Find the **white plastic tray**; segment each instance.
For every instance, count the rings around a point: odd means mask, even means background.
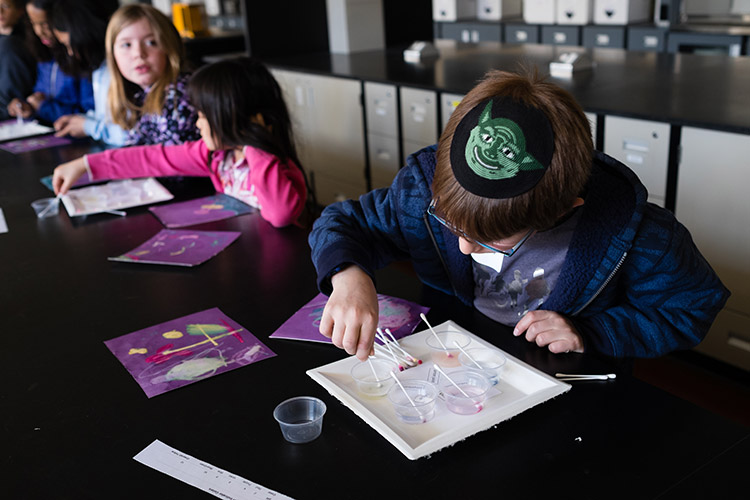
[[[437,332],[460,332],[472,338],[468,348],[483,347],[501,352],[507,359],[499,382],[492,390],[481,412],[473,415],[459,415],[449,412],[442,400],[438,400],[436,415],[432,420],[424,424],[405,424],[398,419],[387,396],[379,398],[370,398],[361,394],[350,374],[351,367],[360,362],[354,356],[307,371],[308,375],[377,431],[407,457],[412,460],[425,456],[489,428],[522,412],[569,390],[571,386],[555,379],[513,357],[462,328],[451,320],[434,327]],[[429,380],[435,374],[425,339],[433,334],[426,330],[405,337],[400,342],[404,349],[423,360],[423,364],[399,373],[400,380],[413,379]]]
[[[147,178],[119,180],[100,185],[89,186],[71,190],[60,199],[70,216],[79,216],[110,211],[144,205],[172,199],[173,195],[153,177]]]
[[[19,124],[16,120],[8,120],[0,123],[0,142],[15,140],[40,135],[54,133],[54,128],[42,125],[35,121],[26,121]]]

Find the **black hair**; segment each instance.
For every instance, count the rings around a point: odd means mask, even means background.
[[[55,30],[68,33],[70,38],[70,44],[80,69],[79,75],[89,75],[100,66],[106,57],[105,40],[106,27],[111,13],[111,1],[97,2],[93,0],[56,0],[52,5],[50,24]]]
[[[271,73],[261,61],[251,57],[238,57],[219,61],[201,68],[192,75],[189,85],[190,101],[196,109],[205,115],[211,130],[217,149],[228,149],[245,146],[252,146],[274,155],[283,161],[291,161],[302,171],[307,187],[308,198],[302,224],[309,225],[318,216],[319,209],[315,195],[297,155],[290,116],[280,87]],[[253,121],[259,113],[263,119],[263,124]]]
[[[38,62],[46,62],[54,59],[63,72],[69,75],[77,75],[79,71],[76,61],[67,54],[66,48],[59,43],[55,43],[52,47],[45,46],[33,30],[33,26],[29,25],[25,34],[27,48]],[[51,13],[53,4],[59,0],[27,0],[25,5],[32,5],[36,8],[45,12],[48,22],[50,25]]]
[[[289,159],[299,165],[293,137],[291,121],[280,87],[268,69],[259,60],[248,57],[239,57],[223,60],[203,67],[192,75],[189,86],[191,103],[206,116],[219,149],[227,149],[249,145],[270,153],[284,160]],[[260,113],[266,126],[253,122],[254,117]]]

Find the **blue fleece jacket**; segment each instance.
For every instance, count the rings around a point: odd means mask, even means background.
[[[602,153],[596,152],[580,218],[555,287],[541,308],[558,312],[569,318],[582,335],[585,349],[617,357],[655,357],[674,350],[692,348],[703,339],[729,293],[695,246],[687,229],[668,211],[647,202],[647,192],[634,173],[624,165]],[[316,222],[309,238],[320,290],[328,295],[331,291],[330,273],[344,263],[355,263],[372,276],[375,270],[397,260],[411,259],[419,278],[428,285],[456,296],[469,305],[473,304],[474,283],[470,257],[460,253],[456,237],[425,213],[432,196],[430,188],[435,169],[435,145],[411,155],[390,186],[362,195],[358,201],[350,200],[329,205]]]
[[[93,98],[87,98],[93,94],[90,80],[86,78],[78,78],[64,73],[54,61],[37,62],[37,78],[34,92],[42,92],[46,97],[35,115],[44,122],[52,123],[58,118],[63,115],[84,113],[94,108]]]

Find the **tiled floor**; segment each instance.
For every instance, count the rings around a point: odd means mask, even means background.
[[[670,355],[655,359],[643,359],[634,361],[633,376],[704,408],[750,427],[750,373],[712,360],[703,355],[691,352]]]

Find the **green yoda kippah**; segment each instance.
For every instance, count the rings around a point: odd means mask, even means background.
[[[494,97],[481,102],[464,116],[458,125],[452,139],[450,153],[451,167],[458,182],[468,191],[479,196],[498,199],[514,197],[532,189],[543,176],[550,164],[554,150],[554,136],[550,122],[541,110],[526,105],[509,97]]]

